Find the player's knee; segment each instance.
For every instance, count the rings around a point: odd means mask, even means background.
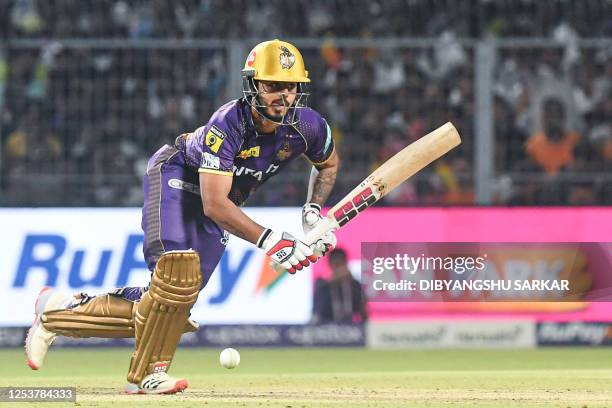
[[[158,260],[150,282],[149,290],[152,296],[158,295],[162,297],[156,300],[162,300],[169,303],[174,306],[193,305],[202,286],[203,279],[202,274],[200,258],[198,252],[189,248],[188,250],[176,250],[164,252]]]

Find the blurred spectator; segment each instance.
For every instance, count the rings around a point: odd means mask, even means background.
[[[608,94],[600,104],[594,108],[590,117],[592,124],[591,130],[588,134],[588,138],[597,153],[597,157],[601,163],[598,170],[610,170],[612,167],[612,92],[608,91]]]
[[[525,147],[528,154],[535,163],[538,166],[545,170],[549,175],[554,176],[563,168],[573,165],[575,161],[574,150],[580,140],[580,136],[576,131],[564,129],[565,110],[561,101],[550,99],[544,102],[543,115],[544,128],[531,136],[528,140]]]
[[[352,275],[348,267],[346,251],[336,248],[327,256],[329,264],[332,270],[332,277],[330,280],[318,279],[315,284],[315,288],[313,304],[313,323],[326,323],[330,322],[341,323],[345,323],[362,322],[367,320],[367,314],[364,296],[361,285]]]

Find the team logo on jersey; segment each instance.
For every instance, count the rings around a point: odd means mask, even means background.
[[[283,161],[291,157],[292,153],[293,153],[291,149],[290,145],[288,141],[284,141],[280,149],[277,153],[276,156],[278,160]]]
[[[240,151],[240,152],[237,157],[241,159],[246,159],[250,157],[259,157],[260,153],[260,146],[256,146]]]
[[[206,135],[205,141],[207,146],[209,147],[212,152],[217,153],[226,136],[220,129],[213,125],[209,130]]]
[[[283,46],[280,47],[281,51],[281,52],[279,56],[279,60],[280,64],[283,69],[289,69],[294,65],[295,61],[295,56],[287,47]]]

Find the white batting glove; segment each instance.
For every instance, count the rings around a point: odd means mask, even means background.
[[[302,213],[302,225],[305,236],[314,229],[318,223],[324,220],[320,213],[321,209],[320,205],[313,203],[307,203],[303,206]],[[335,248],[337,244],[337,239],[333,230],[330,230],[312,245],[314,252],[319,258],[323,256],[329,251]]]
[[[270,229],[266,229],[259,238],[257,242],[257,246],[263,249],[273,262],[279,265],[292,274],[317,261],[319,257],[313,253],[313,249],[303,242],[295,238],[290,234],[286,232],[275,232]]]

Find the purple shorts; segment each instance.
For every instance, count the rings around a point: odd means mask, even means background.
[[[229,237],[225,231],[204,214],[200,191],[198,174],[187,166],[182,152],[170,145],[165,145],[154,154],[149,161],[144,180],[144,204],[142,214],[142,228],[144,232],[144,256],[149,269],[153,271],[160,256],[166,251],[194,249],[199,254],[204,287],[222,256]]]

